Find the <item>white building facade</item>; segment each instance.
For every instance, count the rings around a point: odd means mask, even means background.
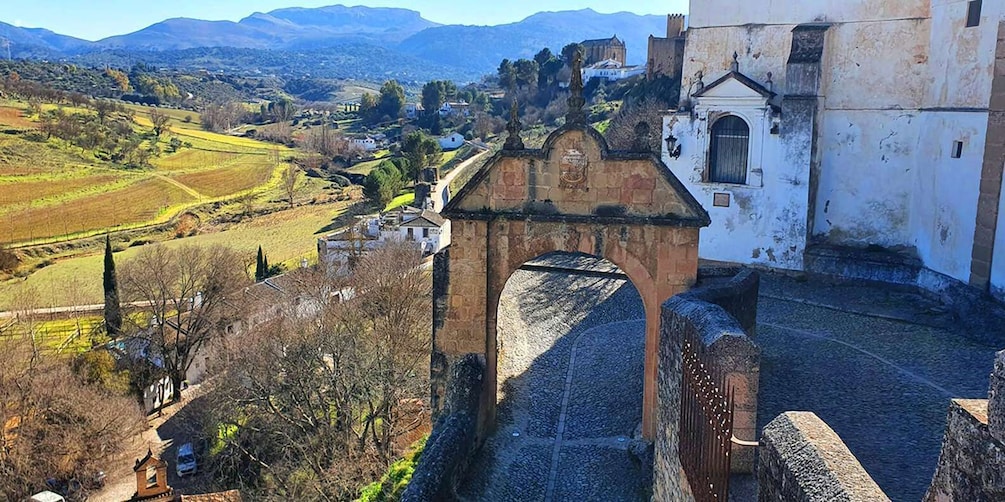
[[[584,67],[582,71],[583,82],[588,82],[592,79],[596,78],[608,81],[615,81],[629,78],[646,73],[646,66],[627,66],[613,59],[609,59]]]
[[[663,160],[708,210],[714,223],[701,234],[701,258],[804,271],[808,250],[823,246],[886,249],[919,259],[931,283],[950,278],[1005,298],[1005,216],[1002,182],[1005,145],[1005,2],[958,0],[852,0],[837,2],[818,0],[756,0],[740,4],[726,0],[691,1],[679,110],[664,119]]]

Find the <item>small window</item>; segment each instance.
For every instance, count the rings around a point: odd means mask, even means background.
[[[414,229],[410,227],[408,228],[407,229],[407,240],[412,241],[410,240],[414,240]]]
[[[429,229],[427,228],[423,228],[423,238],[428,238],[429,236]]]
[[[748,161],[749,137],[749,128],[744,120],[734,115],[730,115],[721,118],[712,125],[710,143],[708,181],[719,183],[746,184]]]
[[[953,144],[951,155],[952,158],[957,159],[961,158],[963,150],[963,146],[964,146],[962,141],[954,141]]]
[[[966,27],[976,27],[980,25],[980,21],[982,8],[982,0],[971,0],[968,6],[968,10]]]

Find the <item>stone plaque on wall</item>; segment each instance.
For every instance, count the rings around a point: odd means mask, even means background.
[[[578,144],[566,150],[562,155],[560,169],[560,188],[575,189],[586,189],[587,171],[589,160],[586,154],[582,150]]]

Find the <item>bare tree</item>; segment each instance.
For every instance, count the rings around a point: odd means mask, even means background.
[[[622,108],[612,120],[605,134],[607,140],[611,148],[617,150],[629,150],[637,148],[637,126],[641,123],[646,123],[649,127],[649,151],[659,153],[661,149],[662,121],[667,105],[666,103],[652,98],[647,98],[639,102],[633,103]]]
[[[284,193],[291,209],[295,207],[295,198],[302,190],[304,186],[301,179],[299,166],[298,168],[295,164],[291,164],[286,167],[282,173],[281,184]]]
[[[170,131],[170,116],[165,113],[155,109],[149,111],[149,116],[152,123],[152,130],[158,139],[163,133]]]
[[[282,315],[242,336],[241,348],[229,354],[224,376],[214,379],[211,402],[217,403],[212,423],[228,424],[234,428],[210,468],[218,479],[254,489],[260,479],[276,480],[269,495],[281,500],[310,493],[312,498],[339,500],[356,497],[360,479],[374,479],[396,456],[401,438],[424,423],[425,415],[414,407],[428,394],[428,364],[430,340],[431,279],[419,266],[421,255],[416,248],[398,243],[362,256],[352,276],[336,276],[323,269],[303,269],[287,274]]]
[[[173,248],[162,245],[144,246],[136,257],[124,263],[118,275],[123,295],[128,301],[143,302],[141,309],[150,316],[150,326],[134,326],[134,334],[149,341],[151,350],[159,355],[164,369],[172,379],[175,396],[180,396],[182,382],[197,353],[241,315],[240,303],[229,301],[248,282],[242,256],[230,249],[220,246],[202,247],[190,245]]]
[[[99,384],[87,384],[71,372],[65,358],[41,358],[32,336],[12,327],[0,327],[4,334],[3,348],[0,352],[0,500],[21,500],[29,494],[46,488],[44,480],[51,478],[64,483],[76,478],[86,487],[87,479],[97,471],[107,468],[110,457],[120,451],[127,438],[138,432],[142,424],[142,416],[134,399],[112,393]]]

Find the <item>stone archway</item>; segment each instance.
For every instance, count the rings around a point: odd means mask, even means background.
[[[499,298],[509,276],[524,263],[540,255],[556,251],[579,252],[602,257],[616,264],[633,282],[643,300],[646,316],[645,368],[643,406],[643,434],[651,440],[655,432],[657,356],[659,337],[660,304],[670,297],[688,289],[696,282],[699,228],[709,225],[708,214],[658,158],[650,152],[610,151],[604,138],[593,128],[582,123],[581,114],[570,112],[569,124],[553,132],[540,150],[523,149],[519,141],[508,141],[505,149],[491,158],[446,207],[443,214],[452,220],[452,243],[437,263],[433,350],[433,404],[435,410],[444,390],[440,376],[451,363],[469,352],[484,356],[486,363],[479,421],[480,434],[494,423],[496,400],[497,311]],[[510,128],[511,136],[520,129],[514,118]]]

